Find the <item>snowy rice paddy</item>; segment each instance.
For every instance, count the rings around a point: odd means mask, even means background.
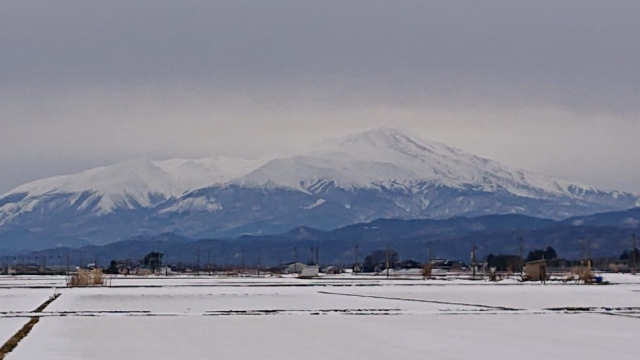
[[[126,358],[153,359],[274,359],[421,358],[458,359],[463,358],[490,359],[503,358],[538,359],[543,353],[552,358],[628,358],[638,352],[633,348],[640,331],[640,276],[610,274],[604,276],[613,284],[605,286],[592,286],[552,283],[546,285],[508,281],[497,283],[464,280],[436,281],[340,276],[309,280],[286,278],[153,277],[145,278],[113,278],[109,287],[66,289],[64,277],[0,277],[0,345],[27,321],[33,310],[51,295],[56,287],[61,296],[47,307],[31,332],[6,359],[103,359]]]

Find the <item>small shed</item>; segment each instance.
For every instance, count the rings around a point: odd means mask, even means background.
[[[319,274],[319,267],[316,265],[312,265],[308,266],[305,266],[302,270],[299,276],[299,278],[304,278],[308,279],[310,278],[317,277]]]
[[[543,281],[547,280],[548,276],[547,267],[547,261],[543,259],[541,260],[530,261],[525,264],[525,280],[536,281]]]

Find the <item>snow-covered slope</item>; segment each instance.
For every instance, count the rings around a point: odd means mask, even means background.
[[[270,158],[261,158],[253,160],[218,156],[214,157],[201,159],[172,159],[160,161],[155,161],[154,164],[168,174],[174,183],[183,191],[194,190],[199,188],[216,184],[222,184],[246,174],[267,162]]]
[[[219,157],[198,160],[178,159],[155,161],[140,159],[90,170],[76,174],[45,179],[22,185],[0,198],[0,240],[24,239],[45,242],[54,237],[64,244],[71,238],[81,242],[114,241],[131,235],[173,232],[188,236],[233,236],[243,233],[272,233],[286,231],[297,226],[308,226],[325,229],[382,218],[442,218],[512,213],[559,219],[601,212],[627,209],[640,205],[638,195],[605,190],[508,167],[432,141],[415,139],[396,129],[381,128],[329,141],[293,156],[248,160]]]
[[[19,198],[19,202],[5,202],[0,208],[0,224],[8,221],[17,216],[34,210],[37,206],[54,199],[58,210],[64,201],[68,207],[73,207],[79,211],[89,211],[101,216],[111,212],[120,207],[130,209],[138,207],[151,207],[162,201],[182,194],[182,190],[176,186],[167,174],[147,159],[136,159],[111,166],[101,167],[75,174],[48,178],[36,181],[17,187],[2,198]],[[52,205],[45,208],[52,209]]]
[[[41,204],[55,198],[59,208],[62,196],[68,206],[83,212],[87,211],[99,216],[105,215],[119,209],[151,208],[169,199],[177,198],[186,192],[205,186],[224,183],[238,176],[243,175],[266,161],[264,160],[250,160],[221,157],[201,159],[173,159],[161,161],[153,161],[143,158],[127,161],[115,165],[96,168],[75,174],[53,177],[35,181],[19,186],[3,196],[2,199],[19,198],[17,202],[3,201],[6,203],[0,206],[0,225],[20,215],[31,211]]]
[[[409,187],[416,183],[428,182],[448,187],[460,189],[470,187],[479,190],[490,191],[504,190],[519,196],[546,198],[550,196],[561,196],[578,197],[586,192],[597,190],[591,187],[516,169],[512,169],[490,160],[478,157],[436,142],[414,140],[401,131],[388,128],[380,128],[328,142],[304,154],[288,158],[275,159],[236,181],[237,184],[254,186],[285,187],[307,191],[329,182],[344,189],[401,186]]]

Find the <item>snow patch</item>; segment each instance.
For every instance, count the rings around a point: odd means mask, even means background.
[[[209,213],[222,210],[222,206],[212,199],[208,199],[207,197],[202,196],[200,197],[182,199],[171,206],[160,211],[161,214],[168,213],[181,213],[193,211],[205,211]]]
[[[324,199],[319,199],[311,205],[310,205],[304,208],[307,210],[309,210],[317,207],[325,203],[327,201]]]

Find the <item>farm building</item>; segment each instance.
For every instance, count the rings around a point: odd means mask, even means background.
[[[543,259],[543,260],[530,261],[525,264],[525,275],[524,279],[532,281],[543,281],[548,278],[547,265],[547,261]]]
[[[301,278],[310,278],[317,277],[319,274],[319,267],[316,265],[308,265],[303,268],[299,276]]]

